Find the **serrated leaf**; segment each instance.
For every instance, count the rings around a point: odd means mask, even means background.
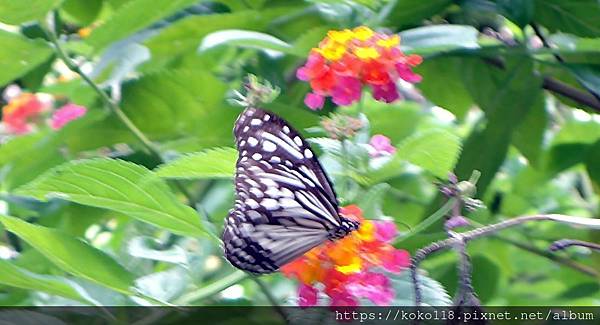
[[[26,1],[12,0],[0,0],[0,22],[12,25],[17,25],[29,21],[41,19],[51,10],[59,5],[63,0],[30,0]]]
[[[167,178],[186,178],[190,179],[207,178],[232,178],[234,174],[237,157],[237,151],[233,148],[216,148],[184,156],[166,164],[160,166],[156,171],[156,175]]]
[[[421,292],[421,300],[423,305],[430,306],[448,306],[452,304],[451,298],[441,284],[435,280],[419,273],[417,276]],[[414,286],[408,270],[402,272],[399,276],[391,276],[392,285],[396,293],[396,297],[390,305],[395,306],[414,306]]]
[[[377,183],[398,175],[402,170],[402,163],[409,162],[418,166],[438,177],[443,178],[447,177],[448,173],[453,169],[461,149],[461,143],[460,138],[444,130],[429,130],[412,135],[401,142],[397,147],[397,151],[393,158],[381,168],[374,171],[368,175],[371,180],[371,184]]]
[[[132,34],[173,13],[197,2],[197,0],[132,0],[120,7],[118,11],[107,19],[105,23],[94,29],[91,35],[86,39],[86,43],[90,44],[97,52],[110,44]]]
[[[15,217],[0,216],[0,220],[9,231],[17,235],[63,270],[74,275],[102,285],[125,294],[131,294],[130,288],[133,284],[134,277],[126,269],[105,253],[76,238],[56,230],[28,223]]]
[[[43,174],[32,182],[18,189],[16,193],[20,195],[29,196],[42,200],[47,200],[53,198],[59,198],[78,203],[116,211],[180,235],[196,236],[205,234],[199,221],[199,217],[193,209],[179,202],[165,183],[150,171],[142,166],[120,160],[104,159],[93,159],[68,162]]]
[[[23,268],[17,266],[7,261],[0,259],[0,283],[6,285],[28,290],[36,291],[40,291],[55,295],[86,303],[96,304],[88,298],[90,297],[85,297],[78,292],[78,290],[74,289],[75,283],[61,277],[38,274],[29,271]]]
[[[51,48],[43,41],[38,39],[34,40],[28,39],[20,35],[2,30],[0,30],[0,56],[3,60],[0,60],[0,87],[24,75],[46,61],[52,53]]]

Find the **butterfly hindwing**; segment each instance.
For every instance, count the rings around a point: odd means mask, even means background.
[[[331,238],[334,233],[344,235],[357,226],[338,216],[338,202],[333,188],[308,143],[286,122],[275,114],[256,108],[247,108],[237,120],[234,129],[239,156],[236,166],[235,186],[236,190],[236,202],[226,221],[223,236],[225,255],[232,264],[241,269],[255,273],[269,273],[303,254],[312,248]]]

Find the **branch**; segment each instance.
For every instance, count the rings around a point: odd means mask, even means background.
[[[555,241],[549,248],[550,251],[554,251],[563,250],[571,246],[578,246],[585,247],[590,249],[595,250],[600,252],[600,244],[597,244],[589,242],[579,240],[567,239],[561,239],[563,240]]]
[[[414,256],[410,267],[411,277],[414,284],[415,305],[419,305],[421,301],[421,294],[417,279],[417,269],[419,264],[429,255],[438,251],[453,247],[462,243],[482,237],[494,234],[498,231],[532,221],[551,221],[563,223],[576,227],[584,227],[590,229],[600,229],[600,219],[596,219],[577,217],[555,214],[547,215],[534,215],[517,217],[494,224],[485,226],[461,233],[457,233],[461,236],[446,239],[435,242],[417,251]]]

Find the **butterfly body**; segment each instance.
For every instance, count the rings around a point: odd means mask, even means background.
[[[234,133],[239,156],[237,161],[235,178],[236,198],[234,206],[225,222],[222,238],[224,245],[225,256],[230,263],[240,269],[256,274],[271,273],[327,240],[334,240],[342,238],[352,231],[358,229],[358,222],[340,216],[338,212],[338,202],[332,185],[309,145],[285,120],[270,112],[249,106],[238,118],[234,127]]]

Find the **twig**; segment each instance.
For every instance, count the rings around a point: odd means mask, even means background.
[[[526,251],[540,256],[562,265],[573,269],[577,271],[592,277],[600,279],[600,272],[594,269],[576,262],[568,258],[557,255],[552,253],[547,250],[543,250],[533,246],[519,242],[515,240],[503,237],[504,236],[495,235],[491,238],[496,238],[500,240],[510,244],[518,248]]]
[[[549,248],[550,251],[554,251],[563,250],[571,246],[577,246],[586,247],[600,252],[600,244],[593,243],[579,240],[567,239],[561,239],[563,240],[554,241]]]
[[[461,243],[461,241],[467,242],[478,238],[493,234],[501,230],[528,222],[533,221],[551,221],[563,223],[576,227],[584,227],[590,229],[600,229],[600,219],[583,218],[556,214],[551,214],[547,215],[539,215],[523,216],[514,218],[490,225],[481,227],[476,229],[460,233],[461,237],[455,237],[442,240],[433,243],[417,251],[414,256],[410,268],[411,275],[414,285],[414,289],[415,305],[420,305],[421,301],[421,295],[419,285],[417,279],[417,270],[418,266],[426,257],[435,252],[449,248]]]

